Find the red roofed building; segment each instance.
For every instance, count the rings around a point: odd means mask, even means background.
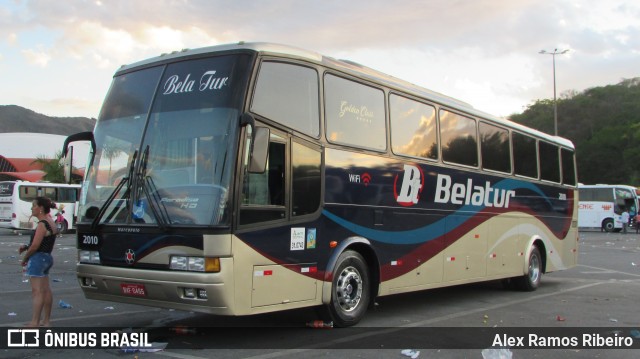
[[[42,166],[39,162],[35,162],[37,158],[41,158],[54,159],[61,150],[66,136],[40,133],[0,133],[0,180],[4,181],[9,180],[20,180],[34,182],[42,181],[46,173],[42,171]],[[76,151],[78,159],[86,158],[88,151],[88,144],[84,147],[74,147]],[[84,172],[84,168],[79,168],[74,172],[80,179]],[[74,166],[79,164],[74,160]]]
[[[36,182],[41,181],[45,174],[42,170],[41,163],[35,162],[35,158],[7,158],[1,155],[0,156],[0,181],[17,180]]]

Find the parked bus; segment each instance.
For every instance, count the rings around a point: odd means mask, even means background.
[[[377,296],[490,280],[509,279],[524,290],[536,290],[544,273],[569,268],[577,263],[577,186],[573,143],[481,112],[461,102],[354,63],[276,44],[241,43],[177,52],[122,67],[116,72],[93,133],[81,133],[68,138],[64,146],[79,140],[90,140],[95,151],[84,180],[78,220],[78,279],[86,298],[226,315],[246,315],[319,305],[337,327],[356,324]]]
[[[581,228],[599,228],[607,232],[620,231],[622,227],[621,213],[626,209],[630,214],[632,220],[638,212],[638,197],[636,188],[632,186],[622,185],[608,185],[604,184],[590,185],[579,184],[579,217],[578,226]],[[632,225],[637,225],[633,220]]]
[[[51,215],[55,218],[59,211],[62,215],[64,220],[60,222],[61,233],[63,233],[75,227],[75,221],[78,197],[79,185],[34,182],[12,181],[2,181],[0,184],[0,228],[5,228],[17,230],[29,230],[34,229],[37,222],[36,217],[32,218],[31,213],[32,203],[35,198],[40,196],[47,197],[56,203],[57,208],[52,210]]]

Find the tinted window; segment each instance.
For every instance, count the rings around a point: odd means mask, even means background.
[[[476,123],[475,120],[448,111],[440,110],[440,129],[442,148],[442,156],[444,161],[470,166],[478,166]]]
[[[614,201],[613,190],[612,188],[579,188],[579,201],[595,201],[612,202]]]
[[[514,132],[512,135],[513,149],[514,173],[518,175],[534,178],[538,178],[536,142],[534,138]]]
[[[437,134],[435,108],[400,96],[392,95],[389,97],[390,107],[391,131],[391,143],[393,152],[397,154],[433,159],[438,159]]]
[[[298,143],[293,142],[292,159],[292,202],[293,206],[291,215],[295,216],[313,213],[317,210],[320,204],[321,184],[321,152],[310,148]]]
[[[179,62],[168,65],[163,75],[153,106],[153,113],[176,111],[196,110],[201,111],[219,108],[238,108],[241,95],[245,90],[245,79],[249,58],[248,56],[222,56],[216,57]]]
[[[237,104],[245,90],[246,56],[221,56],[173,63],[168,65],[164,73],[146,125],[143,145],[138,155],[143,161],[146,172],[144,182],[149,191],[143,190],[139,197],[142,208],[133,208],[132,216],[135,221],[148,224],[157,223],[200,225],[221,224],[229,220],[228,212],[229,188],[232,178],[229,166],[235,153],[233,147],[239,114]],[[110,216],[106,214],[103,218],[107,220]],[[157,201],[152,197],[157,193]],[[119,202],[113,201],[114,206]]]
[[[77,201],[77,190],[73,188],[59,188],[58,191],[58,196],[57,200],[61,202],[73,202]]]
[[[31,201],[35,200],[36,197],[41,196],[44,194],[39,192],[40,192],[37,187],[29,186],[21,186],[20,189],[19,196],[20,200],[27,201]]]
[[[39,196],[43,196],[48,198],[52,200],[52,201],[56,201],[57,199],[57,192],[56,188],[47,187],[43,188],[38,188]]]
[[[325,78],[325,99],[326,135],[328,140],[333,143],[337,143],[381,151],[386,149],[385,109],[384,104],[384,93],[380,90],[328,74]]]
[[[242,206],[240,216],[240,223],[245,224],[285,219],[285,182],[286,148],[285,139],[277,135],[272,132],[270,138],[268,158],[266,169],[264,173],[248,173],[249,153],[246,151],[243,163],[244,179],[242,190]],[[246,149],[251,148],[248,142]]]
[[[480,123],[479,126],[481,149],[482,167],[486,169],[509,173],[511,172],[510,147],[508,130],[484,123]]]
[[[613,189],[611,188],[595,188],[597,189],[592,189],[593,193],[592,200],[594,201],[598,201],[613,202],[614,200]]]
[[[541,179],[550,181],[555,182],[560,182],[560,169],[558,147],[554,145],[544,142],[540,141],[539,144],[540,171]]]
[[[99,121],[139,116],[148,112],[152,99],[158,85],[163,68],[161,67],[147,69],[121,75],[114,78],[100,113]]]
[[[0,196],[9,196],[13,194],[13,190],[15,183],[7,182],[5,183],[0,183]]]
[[[268,160],[266,169],[264,173],[246,173],[244,189],[246,189],[243,204],[262,205],[284,205],[284,182],[285,178],[284,174],[285,162],[285,147],[284,139],[272,133],[269,148]],[[248,155],[245,159],[245,171],[248,167]]]
[[[566,149],[561,149],[562,171],[563,184],[572,185],[576,185],[576,176],[575,171],[574,152]]]
[[[319,94],[317,73],[313,69],[289,64],[270,62],[266,62],[261,65],[252,106],[252,111],[304,133],[317,137],[319,133]]]

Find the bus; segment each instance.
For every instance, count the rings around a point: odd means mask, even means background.
[[[621,214],[626,209],[630,214],[631,224],[636,225],[634,218],[638,210],[638,197],[636,187],[625,185],[609,185],[605,184],[587,185],[581,184],[578,186],[579,192],[579,219],[578,224],[579,228],[599,228],[604,231],[609,232],[619,232],[622,228]]]
[[[34,229],[37,222],[36,218],[31,216],[32,203],[35,198],[40,196],[49,198],[56,204],[57,208],[52,210],[51,215],[55,217],[60,212],[65,220],[60,223],[60,231],[63,233],[75,228],[75,222],[78,197],[80,185],[39,182],[13,181],[2,181],[0,184],[0,228],[4,228],[16,230],[30,230]]]
[[[577,179],[573,143],[484,113],[462,102],[354,63],[283,45],[263,43],[238,43],[177,52],[124,66],[116,72],[93,131],[68,137],[62,150],[75,141],[91,141],[92,151],[83,183],[78,220],[78,280],[86,298],[137,304],[223,315],[247,315],[314,306],[338,327],[357,324],[377,296],[490,280],[505,280],[529,292],[539,286],[542,274],[575,266],[577,254]]]

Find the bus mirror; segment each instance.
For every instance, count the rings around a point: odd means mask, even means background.
[[[68,147],[70,143],[80,141],[89,141],[91,145],[91,151],[95,154],[96,149],[96,145],[93,132],[82,132],[71,135],[66,138],[63,147],[62,152],[63,156],[66,156],[69,147]]]
[[[95,156],[96,146],[94,137],[93,132],[87,131],[89,132],[82,132],[71,135],[66,138],[63,145],[62,152],[63,169],[64,173],[65,182],[70,184],[73,167],[73,146],[69,146],[71,143],[81,141],[86,141],[90,142],[91,147],[90,152],[91,157],[89,160],[90,164],[93,160],[93,156]]]
[[[62,157],[63,165],[64,179],[67,184],[71,183],[72,174],[73,166],[72,167],[73,161],[73,146],[69,146],[63,158]]]
[[[253,140],[251,148],[251,152],[249,164],[249,173],[264,173],[266,169],[266,165],[267,161],[269,144],[270,134],[269,128],[263,127],[255,127],[255,131],[253,136]]]

